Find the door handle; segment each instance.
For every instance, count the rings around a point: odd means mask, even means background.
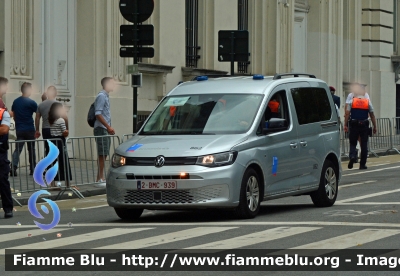
[[[291,148],[293,149],[297,149],[298,145],[298,143],[294,142],[293,141],[290,145]]]
[[[302,147],[307,147],[307,141],[301,141],[300,144]]]

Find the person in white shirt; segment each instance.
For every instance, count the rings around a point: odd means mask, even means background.
[[[353,92],[349,94],[346,100],[345,109],[346,110],[348,109],[348,105],[352,103],[353,99],[353,98],[357,96],[357,93],[353,93]],[[358,163],[358,158],[359,154],[361,151],[360,143],[360,139],[358,140],[357,149],[357,158],[355,163]],[[370,100],[368,93],[363,94],[363,96],[364,98]],[[356,89],[356,92],[358,88],[355,88],[358,86],[353,86],[351,90]]]

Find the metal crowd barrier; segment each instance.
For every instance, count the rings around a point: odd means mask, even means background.
[[[377,133],[372,135],[369,139],[371,151],[375,152],[376,150],[385,151],[387,153],[391,151],[396,151],[399,155],[400,153],[394,146],[393,141],[393,132],[392,123],[390,119],[388,118],[378,118],[376,119],[377,123]],[[372,126],[372,123],[369,124]]]
[[[344,129],[343,124],[344,123],[340,122],[340,128],[341,150],[341,156],[344,157],[349,157],[349,153],[350,149],[349,146],[349,141],[347,133],[344,132]]]
[[[98,156],[101,155],[107,157],[104,163],[104,174],[101,178],[105,179],[107,172],[111,165],[111,160],[115,150],[120,144],[120,138],[117,136],[87,136],[85,137],[76,137],[68,138],[66,142],[66,146],[70,155],[69,164],[71,170],[67,170],[68,175],[71,172],[72,182],[76,184],[73,185],[76,186],[91,184],[96,184],[98,170],[100,165]],[[97,142],[109,143],[109,151],[107,151],[107,147],[99,148],[98,149]]]
[[[393,128],[392,126],[393,134],[393,146],[396,147],[400,146],[400,117],[396,117],[392,119]]]
[[[127,141],[132,138],[134,138],[132,137],[136,134],[126,134],[122,136],[121,143],[123,143]]]
[[[9,180],[14,201],[19,205],[22,206],[19,201],[15,198],[15,194],[19,197],[20,193],[29,192],[33,192],[42,189],[52,189],[51,183],[46,183],[48,188],[44,188],[34,182],[32,174],[37,163],[46,156],[45,147],[46,149],[47,140],[21,140],[19,141],[9,141],[8,157],[10,161],[10,171],[11,169]],[[59,172],[53,182],[57,183],[66,178],[66,164],[67,156],[64,151],[61,151],[55,162],[58,162],[59,168]],[[59,149],[63,149],[64,145],[62,139],[47,139],[49,140],[59,147]]]

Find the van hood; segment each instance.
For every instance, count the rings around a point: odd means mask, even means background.
[[[247,140],[247,134],[236,134],[234,135],[205,135],[199,136],[195,135],[173,136],[136,136],[120,145],[116,150],[116,153],[128,157],[155,157],[161,155],[168,157],[186,157],[199,156],[230,151],[235,146]]]

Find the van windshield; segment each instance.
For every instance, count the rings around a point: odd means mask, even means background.
[[[151,116],[142,130],[141,135],[203,135],[226,134],[238,134],[247,132],[250,128],[254,120],[263,98],[263,95],[244,94],[204,94],[200,95],[192,95],[174,96],[166,97]]]

